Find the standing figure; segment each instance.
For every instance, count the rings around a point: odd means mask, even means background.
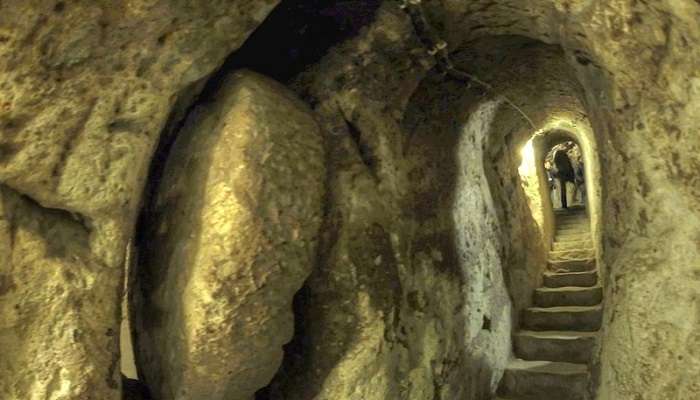
[[[566,185],[569,182],[575,185],[575,173],[570,159],[565,150],[557,150],[554,155],[553,159],[555,168],[554,175],[559,181],[561,194],[560,197],[562,208],[568,208],[567,200]]]
[[[586,205],[586,190],[584,172],[584,165],[582,161],[577,164],[575,171],[575,179],[576,189],[581,195],[581,203]]]

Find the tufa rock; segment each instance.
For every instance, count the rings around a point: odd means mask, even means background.
[[[161,399],[248,400],[260,388],[267,384],[279,367],[283,354],[281,346],[291,339],[293,332],[292,298],[311,270],[322,213],[325,174],[323,145],[319,127],[309,109],[281,85],[259,75],[244,71],[235,73],[226,79],[213,103],[195,110],[180,133],[169,156],[154,204],[140,280],[144,296],[137,319],[137,357],[141,371],[155,397]]]

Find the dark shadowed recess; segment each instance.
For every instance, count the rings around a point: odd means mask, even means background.
[[[334,46],[357,35],[362,28],[371,23],[380,4],[381,0],[347,0],[343,1],[315,0],[283,0],[281,4],[270,14],[266,20],[250,37],[243,46],[225,62],[223,70],[232,70],[246,68],[264,74],[286,84],[309,67],[315,64]],[[308,289],[304,286],[295,296],[293,304],[295,319],[295,331],[293,340],[284,347],[285,355],[283,365],[288,367],[301,362],[300,357],[304,348],[310,346],[306,337],[303,311],[310,300]],[[276,385],[263,388],[256,393],[256,400],[268,400],[274,398],[284,398],[284,394],[277,392],[281,389]],[[275,380],[284,380],[289,368],[282,367]]]
[[[220,68],[211,75],[206,82],[197,82],[182,92],[160,137],[160,142],[152,160],[151,171],[143,202],[147,207],[160,178],[165,162],[179,130],[192,112],[199,106],[204,106],[214,98],[226,76],[236,70],[246,68],[267,76],[283,83],[287,83],[297,75],[316,63],[327,53],[330,48],[356,35],[361,28],[371,23],[382,0],[282,0],[280,5],[276,7],[238,50],[229,55]]]
[[[305,326],[303,310],[307,309],[308,303],[312,300],[307,286],[303,286],[300,291],[296,293],[293,303],[293,309],[295,320],[295,330],[293,340],[284,346],[284,360],[273,381],[283,381],[290,378],[288,375],[289,366],[294,365],[299,365],[303,363],[303,357],[304,349],[308,348],[311,344],[305,334]],[[278,384],[271,384],[257,391],[255,395],[255,400],[271,400],[285,398]]]
[[[241,48],[230,56],[224,63],[222,70],[229,71],[244,68],[250,69],[285,83],[321,59],[331,47],[355,35],[373,20],[376,11],[381,4],[381,0],[282,0],[279,6],[274,9],[265,20],[251,35]],[[215,90],[220,74],[211,79],[207,87]]]

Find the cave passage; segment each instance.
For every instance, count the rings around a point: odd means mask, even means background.
[[[593,355],[602,320],[602,287],[599,280],[593,227],[597,224],[600,196],[596,140],[576,92],[575,80],[565,72],[562,49],[520,36],[489,36],[470,43],[445,60],[452,73],[446,75],[441,65],[418,72],[398,130],[375,125],[379,111],[353,105],[349,109],[335,97],[343,93],[346,82],[306,69],[318,63],[326,51],[370,24],[375,9],[370,5],[351,14],[347,5],[312,8],[297,1],[276,8],[244,44],[206,82],[199,83],[200,94],[187,93],[184,114],[173,113],[151,167],[135,246],[129,248],[125,313],[131,317],[122,323],[122,373],[130,395],[156,399],[185,396],[224,398],[255,394],[256,400],[284,399],[290,392],[301,398],[314,398],[327,389],[327,381],[366,326],[354,331],[335,319],[356,319],[355,311],[335,317],[312,299],[327,291],[324,263],[344,274],[342,266],[346,258],[354,268],[367,264],[369,269],[355,270],[345,289],[335,288],[339,302],[366,303],[404,342],[429,340],[428,334],[464,356],[470,397],[479,400],[496,393],[507,396],[536,396],[548,391],[562,398],[584,396],[590,386]],[[282,131],[269,139],[264,138],[281,125],[270,115],[302,111],[294,96],[259,73],[293,86],[316,106],[314,120],[338,119],[325,129],[333,133],[325,138],[325,166],[317,165],[313,172],[320,173],[327,167],[328,191],[317,258],[289,247],[297,239],[268,244],[271,255],[286,253],[300,271],[294,281],[250,260],[237,261],[254,244],[237,241],[237,229],[248,229],[250,218],[292,222],[308,203],[293,196],[290,186],[285,194],[274,197],[281,186],[302,182],[298,166],[289,167],[290,160],[318,163],[317,143],[299,149]],[[448,326],[427,334],[419,321],[400,305],[405,294],[409,308],[422,313],[439,292],[430,293],[401,270],[401,262],[422,269],[427,283],[437,273],[449,277],[441,290],[460,311],[456,316],[446,309],[434,310],[436,323]],[[266,318],[266,301],[294,292],[294,326],[277,314]],[[208,372],[189,361],[229,353],[231,371],[208,378]],[[221,271],[234,270],[237,262],[250,263],[251,285],[263,278],[279,289],[252,289]],[[236,133],[235,127],[246,107],[257,107],[259,132],[249,139]],[[245,340],[225,334],[242,319],[260,321],[260,327],[239,326],[257,339],[249,350]],[[232,181],[270,204],[252,208],[227,187]],[[327,358],[319,360],[316,346],[325,346],[326,329],[339,329],[337,345]],[[484,82],[475,85],[453,74],[466,65]],[[294,124],[306,125],[309,142],[317,132],[303,110]],[[349,200],[366,202],[360,210],[336,197],[341,192],[351,193]],[[277,223],[263,227],[281,234],[301,235]],[[548,88],[537,100],[525,96],[531,86]],[[245,149],[256,141],[265,147],[256,159]],[[390,383],[386,397],[414,398],[415,394],[396,394]],[[306,191],[320,197],[318,176]],[[463,331],[464,337],[455,341],[446,338],[450,330]],[[209,210],[227,208],[230,222]],[[271,151],[275,145],[294,150],[288,155]],[[321,30],[323,40],[310,42],[304,39]],[[197,315],[216,314],[216,325]],[[309,371],[306,362],[328,366]],[[412,250],[401,255],[401,240]],[[346,180],[346,169],[355,170],[353,179]],[[395,193],[381,187],[389,183],[395,187]],[[238,297],[227,292],[255,293]],[[289,178],[276,184],[279,173]],[[399,207],[387,207],[396,197]],[[234,176],[221,171],[233,167]]]
[[[594,247],[595,240],[592,231],[592,219],[598,217],[590,212],[598,208],[587,205],[599,202],[599,189],[595,186],[599,179],[594,173],[599,170],[596,157],[588,152],[597,147],[588,129],[574,124],[563,124],[554,129],[544,129],[532,135],[521,149],[518,174],[532,220],[536,221],[547,255],[533,294],[532,304],[524,310],[513,333],[513,347],[515,360],[510,362],[499,385],[498,394],[505,396],[542,396],[537,387],[547,387],[550,398],[581,399],[597,389],[591,381],[590,366],[599,343],[598,333],[602,326],[603,316],[603,288],[598,267],[600,254]],[[586,194],[589,187],[592,195],[589,199]]]
[[[671,400],[700,399],[700,134],[700,2],[693,0],[535,0],[210,0],[48,1],[0,0],[0,400]]]
[[[453,278],[442,290],[461,311],[456,316],[446,309],[436,311],[435,322],[453,327],[433,331],[432,336],[444,342],[450,329],[464,332],[464,338],[444,344],[466,357],[465,370],[471,398],[480,400],[496,393],[506,396],[536,396],[546,392],[565,398],[583,396],[591,389],[591,364],[602,319],[602,295],[591,228],[596,206],[584,207],[598,202],[596,144],[585,116],[574,123],[571,115],[582,112],[571,79],[557,70],[564,61],[561,49],[518,36],[484,37],[454,55],[456,65],[468,65],[497,86],[468,85],[433,68],[421,79],[411,97],[401,129],[411,133],[398,153],[373,131],[372,117],[340,109],[340,126],[347,131],[327,138],[326,149],[332,148],[324,166],[331,172],[330,197],[347,190],[354,198],[373,199],[362,212],[343,202],[324,204],[326,221],[341,220],[344,214],[353,215],[353,220],[321,228],[327,232],[314,262],[342,266],[339,250],[355,265],[372,264],[335,293],[343,303],[369,301],[369,308],[394,324],[398,340],[430,340],[410,333],[424,325],[399,306],[403,290],[410,308],[420,312],[437,298],[400,271],[399,261],[422,268],[427,280],[438,271]],[[177,396],[240,397],[249,392],[260,400],[284,399],[290,392],[302,399],[318,397],[360,332],[341,324],[312,299],[327,291],[323,269],[312,271],[302,290],[281,275],[275,295],[254,294],[262,300],[220,296],[225,280],[211,279],[207,267],[217,271],[235,260],[228,252],[240,252],[235,225],[227,225],[228,240],[216,235],[212,243],[189,239],[220,228],[221,221],[206,212],[229,179],[219,171],[219,164],[236,163],[236,139],[244,149],[248,139],[235,135],[235,114],[242,112],[233,93],[250,91],[258,95],[247,100],[258,107],[285,106],[277,88],[256,73],[262,71],[284,81],[291,77],[262,67],[251,48],[273,43],[271,33],[283,18],[309,9],[291,4],[274,12],[239,52],[232,54],[207,83],[168,143],[158,151],[139,229],[136,288],[127,287],[131,327],[124,324],[122,363],[125,386],[133,397],[167,398]],[[294,293],[294,330],[282,320],[271,318],[255,330],[257,353],[244,351],[245,341],[215,332],[242,318],[254,320],[265,315],[264,302],[286,291]],[[529,82],[508,67],[529,59],[525,67],[537,73],[537,82],[556,82],[557,87],[531,105],[518,91]],[[213,378],[215,383],[203,385],[207,371],[191,364],[187,358],[212,358],[212,352],[229,354],[235,360],[228,375]],[[259,160],[244,157],[236,179],[263,174],[270,166],[264,149]],[[265,196],[271,205],[249,211],[277,221],[291,191],[282,197]],[[299,74],[304,66],[296,56],[309,53],[309,62],[317,62],[315,50],[280,52],[274,64],[290,63]],[[323,360],[315,350],[329,329],[339,329],[338,346]],[[413,250],[402,256],[388,230],[400,230]],[[220,326],[180,310],[190,307],[205,313],[219,314]],[[400,211],[405,224],[420,221],[417,228],[394,226],[386,218]],[[286,184],[300,180],[299,169],[284,166],[277,170],[289,174]],[[300,148],[293,153],[312,163],[317,155]],[[378,188],[391,181],[400,191],[389,195]],[[242,212],[235,195],[228,207],[232,216]],[[403,204],[395,211],[384,205],[395,195]],[[214,182],[183,193],[185,187],[196,188],[198,176]],[[275,123],[265,118],[258,123],[266,134]],[[569,188],[567,209],[561,201],[562,185]],[[358,169],[352,180],[343,180],[347,167]],[[272,247],[269,251],[288,252],[286,241]],[[305,364],[310,362],[330,368],[309,371]],[[387,397],[412,398],[416,395],[385,393]],[[253,372],[257,380],[232,379]],[[187,272],[189,263],[196,263],[202,271]],[[584,197],[585,185],[591,185],[591,198]],[[306,270],[314,265],[308,260],[298,265]],[[280,224],[277,231],[297,235]],[[242,72],[241,66],[258,69],[254,72]],[[264,145],[263,133],[252,136]],[[255,283],[259,273],[252,270],[250,279]],[[186,335],[172,333],[189,326]],[[170,354],[168,348],[176,348],[183,354]],[[226,124],[208,122],[225,118]],[[202,200],[212,203],[200,210]],[[338,318],[358,318],[352,313]]]

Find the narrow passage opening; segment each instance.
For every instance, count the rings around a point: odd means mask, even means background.
[[[533,291],[532,306],[523,311],[519,325],[513,334],[513,349],[515,358],[506,370],[499,389],[501,395],[531,395],[536,394],[526,387],[518,387],[513,383],[525,378],[532,379],[538,373],[545,372],[553,377],[548,385],[554,398],[563,398],[573,393],[579,396],[592,395],[591,374],[598,334],[602,324],[603,291],[599,273],[592,220],[597,218],[595,202],[599,201],[594,171],[599,171],[594,151],[595,145],[591,138],[580,132],[574,133],[557,130],[546,130],[533,135],[521,151],[522,160],[518,170],[531,212],[540,228],[546,247],[546,263],[543,267],[541,284]]]
[[[579,145],[572,141],[566,141],[552,147],[548,152],[544,161],[544,167],[546,171],[550,194],[550,199],[555,210],[561,210],[569,208],[586,208],[585,177],[582,152]]]

